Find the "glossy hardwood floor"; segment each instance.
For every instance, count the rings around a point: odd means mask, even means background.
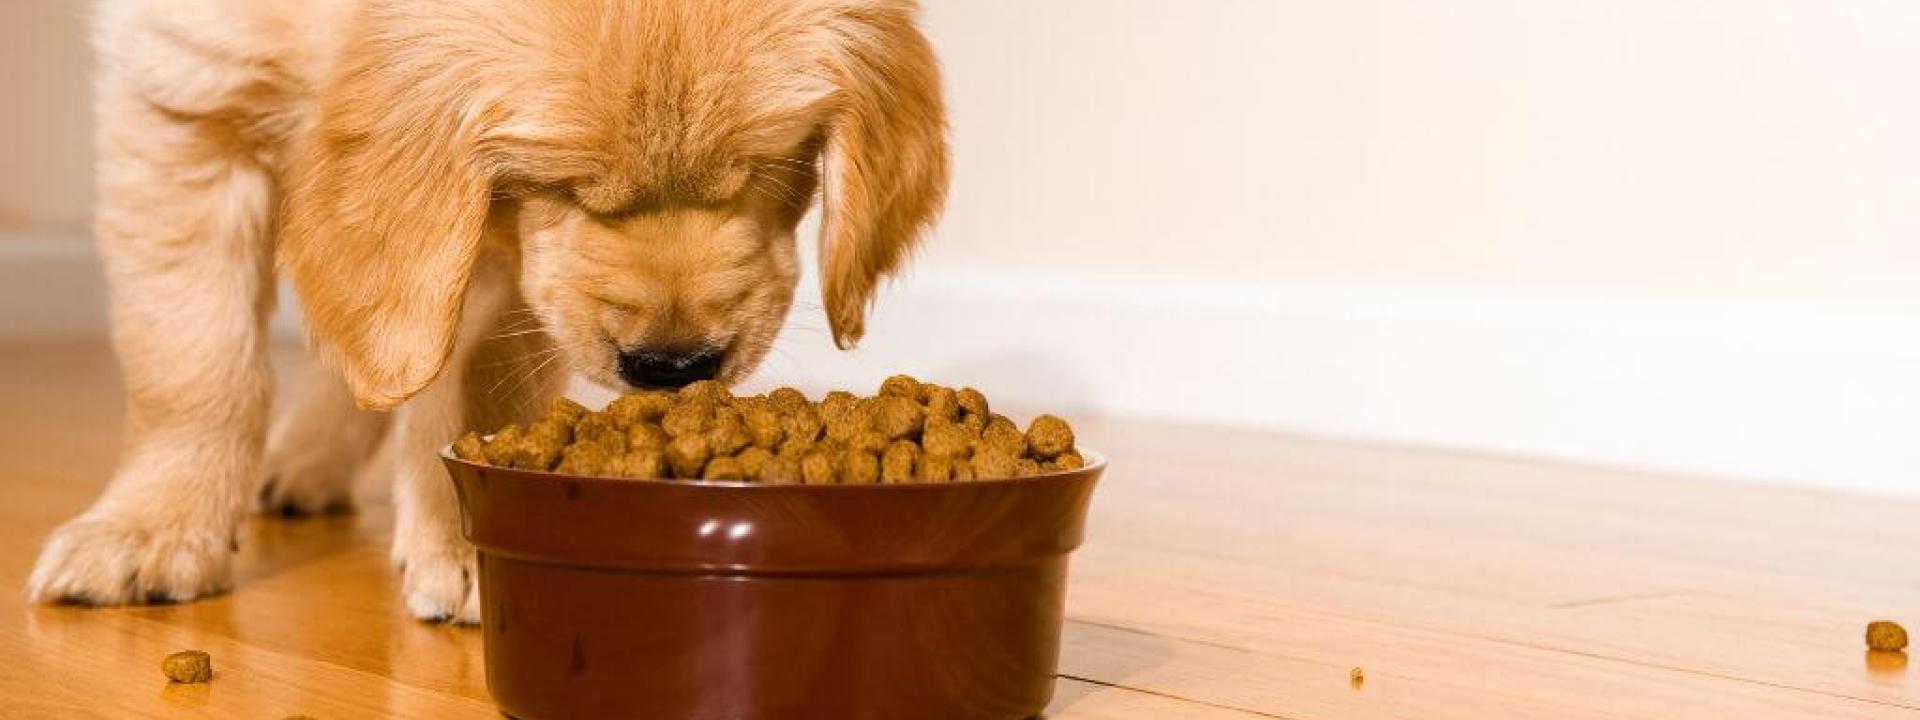
[[[1901,655],[1868,655],[1860,638],[1865,621],[1889,616],[1920,630],[1920,502],[1514,460],[1128,422],[1083,422],[1083,440],[1115,458],[1095,505],[1089,541],[1074,561],[1061,680],[1049,717],[1145,720],[1277,718],[1920,718],[1920,671]],[[379,501],[348,517],[256,521],[243,543],[238,590],[225,597],[177,606],[116,609],[26,607],[18,593],[43,533],[87,503],[115,462],[120,403],[112,358],[97,345],[0,346],[0,587],[0,654],[0,717],[425,718],[492,717],[474,631],[415,623],[398,608],[384,550],[391,514]],[[185,647],[211,651],[219,674],[209,686],[169,686],[156,668],[162,655]]]

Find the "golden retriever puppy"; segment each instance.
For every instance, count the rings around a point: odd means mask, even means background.
[[[455,497],[434,453],[466,424],[500,422],[535,411],[571,370],[612,386],[678,386],[702,377],[736,381],[756,367],[778,330],[796,287],[795,225],[818,193],[822,198],[822,302],[839,345],[856,343],[877,282],[894,270],[940,207],[948,180],[945,126],[936,62],[905,0],[108,0],[98,16],[98,238],[111,283],[115,338],[128,390],[127,445],[120,469],[94,505],[50,535],[29,582],[32,598],[102,604],[187,600],[228,588],[230,559],[249,504],[311,512],[344,502],[350,476],[380,447],[395,481],[394,552],[408,609],[422,619],[476,620],[472,549],[461,539]],[[322,363],[265,451],[271,378],[264,348],[277,271],[292,279]]]

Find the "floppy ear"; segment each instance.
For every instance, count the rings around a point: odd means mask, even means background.
[[[895,270],[942,207],[948,181],[948,155],[944,109],[937,62],[926,39],[914,25],[912,2],[866,3],[848,11],[835,28],[839,43],[829,68],[837,87],[835,115],[827,123],[823,160],[823,216],[820,241],[823,302],[837,346],[851,349],[863,336],[865,316],[879,280]]]
[[[362,23],[322,94],[318,124],[300,143],[283,203],[278,257],[299,293],[309,329],[325,353],[337,361],[361,407],[387,410],[415,394],[437,377],[451,352],[463,299],[486,220],[491,182],[475,153],[484,113],[464,76],[471,74],[443,43],[421,42]]]

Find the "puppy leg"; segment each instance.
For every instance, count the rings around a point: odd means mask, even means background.
[[[336,370],[317,360],[303,370],[295,398],[275,422],[268,437],[264,476],[257,498],[259,510],[291,517],[350,509],[354,479],[374,455],[388,427],[390,414],[359,410]]]
[[[167,116],[108,79],[101,86],[97,236],[109,279],[115,341],[127,390],[126,444],[120,467],[95,505],[56,530],[46,542],[27,584],[30,598],[102,604],[185,600],[223,591],[228,586],[230,560],[258,470],[271,384],[263,325],[272,303],[269,238],[270,183],[264,171],[232,145],[231,132],[205,121]]]
[[[475,623],[479,617],[474,551],[460,534],[459,512],[453,486],[437,456],[438,449],[460,431],[460,399],[457,385],[444,376],[397,412],[394,442],[394,504],[396,515],[391,559],[402,574],[402,594],[408,611],[421,620]]]
[[[457,498],[437,452],[467,427],[495,427],[506,422],[523,421],[543,411],[547,400],[562,389],[567,375],[566,364],[543,333],[520,330],[498,321],[482,325],[495,337],[469,338],[464,326],[459,349],[440,379],[400,410],[396,438],[394,503],[397,510],[392,560],[403,570],[403,597],[410,612],[422,620],[473,623],[480,620],[474,550],[462,536]],[[518,313],[496,313],[496,317],[526,318]],[[470,295],[469,311],[482,304]]]

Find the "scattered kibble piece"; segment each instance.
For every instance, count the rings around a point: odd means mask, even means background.
[[[209,654],[203,651],[188,650],[171,654],[165,657],[161,665],[163,672],[172,683],[205,683],[210,681],[213,673]]]
[[[1865,634],[1866,643],[1871,650],[1885,652],[1895,652],[1903,650],[1908,644],[1908,636],[1906,630],[1896,622],[1883,620],[1870,622],[1867,626]]]
[[[1359,667],[1353,667],[1350,672],[1350,683],[1353,687],[1358,688],[1364,683],[1365,679],[1363,668]]]
[[[673,392],[653,390],[624,394],[596,412],[564,398],[554,400],[543,417],[523,425],[507,425],[489,436],[469,432],[450,447],[455,458],[489,465],[596,477],[749,481],[773,484],[889,484],[1007,479],[1081,469],[1087,461],[1075,448],[1072,428],[1058,416],[1040,415],[1024,431],[1007,417],[991,413],[985,395],[971,388],[953,389],[898,375],[887,378],[871,398],[835,390],[816,403],[797,390],[782,387],[764,395],[739,397],[717,382],[702,381]]]

